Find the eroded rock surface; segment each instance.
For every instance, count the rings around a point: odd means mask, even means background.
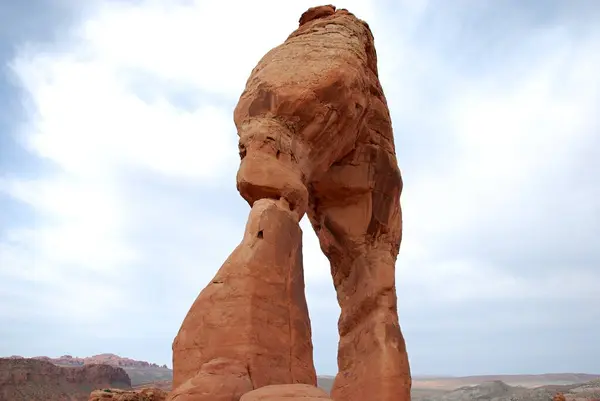
[[[140,368],[159,368],[158,364],[146,362],[147,361],[139,361],[109,353],[103,353],[105,354],[100,354],[89,357],[74,357],[70,355],[64,355],[57,358],[52,358],[45,356],[32,357],[31,359],[37,359],[47,361],[59,366],[78,366],[94,364],[100,364],[114,366]],[[13,359],[22,359],[24,358],[16,355],[9,357]],[[164,364],[163,368],[167,368]]]
[[[552,401],[566,401],[565,395],[564,394],[559,392],[560,393],[557,393],[553,396]]]
[[[110,387],[117,388],[130,388],[131,384],[129,376],[122,368],[105,365],[89,365],[78,367],[60,367],[46,361],[26,358],[0,358],[0,401],[83,401],[88,399],[92,390]]]
[[[146,389],[136,390],[108,389],[96,390],[91,393],[88,401],[165,401],[168,395],[168,393],[163,390],[155,388],[144,388]]]
[[[252,208],[244,238],[191,308],[173,345],[174,387],[194,376],[204,363],[218,357],[227,357],[246,364],[254,389],[272,384],[301,383],[315,386],[310,327],[303,290],[300,219],[307,213],[329,262],[340,306],[338,363],[339,369],[332,391],[332,398],[342,401],[367,400],[410,400],[411,377],[405,345],[398,323],[394,271],[402,234],[400,198],[402,181],[396,158],[391,122],[386,100],[378,78],[377,61],[373,37],[368,25],[346,10],[337,10],[332,5],[310,8],[301,16],[299,28],[282,44],[266,54],[251,73],[234,113],[234,120],[238,131],[241,163],[237,176],[237,189]]]
[[[170,395],[170,401],[238,401],[242,395],[252,390],[253,386],[248,372],[247,365],[238,361],[225,358],[218,358],[204,364],[197,374],[176,388]]]
[[[311,401],[324,401],[331,400],[326,392],[316,387],[304,384],[287,384],[283,385],[272,385],[263,387],[247,393],[241,397],[240,401]]]
[[[304,284],[301,247],[302,243],[301,232],[295,216],[290,211],[285,201],[263,199],[256,202],[251,211],[242,242],[233,252],[210,283],[200,294],[187,315],[173,344],[174,371],[173,384],[174,389],[193,378],[206,362],[219,358],[227,358],[238,362],[248,373],[254,389],[271,384],[296,383],[316,384],[316,375],[313,363],[310,323],[304,294]]]

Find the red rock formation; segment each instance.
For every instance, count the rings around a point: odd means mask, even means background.
[[[31,359],[35,359],[47,361],[60,366],[78,366],[92,364],[104,364],[114,366],[143,368],[148,367],[160,367],[155,363],[151,363],[144,361],[140,361],[124,357],[109,353],[105,353],[103,354],[96,355],[89,357],[74,357],[70,355],[64,355],[57,358],[52,358],[45,356],[38,356]],[[10,357],[17,359],[23,357],[17,356]],[[167,368],[164,364],[162,367]]]
[[[0,401],[34,401],[38,400],[49,401],[58,401],[87,400],[91,390],[109,387],[122,388],[130,388],[131,384],[128,375],[122,368],[105,365],[89,365],[82,367],[59,367],[47,361],[32,359],[0,358]]]
[[[165,401],[168,395],[168,393],[160,389],[152,388],[146,388],[139,390],[104,389],[100,390],[96,390],[91,393],[88,401]]]
[[[288,209],[286,205],[274,200],[265,199],[255,203],[251,211],[242,243],[237,247],[208,286],[200,294],[187,315],[173,344],[174,358],[173,389],[194,377],[204,364],[219,358],[235,359],[248,372],[254,389],[269,384],[301,382],[306,383],[317,383],[313,364],[310,326],[304,292],[301,246],[301,232],[296,218]]]
[[[311,8],[301,16],[299,28],[281,45],[267,53],[252,72],[235,110],[234,119],[238,131],[241,162],[237,177],[237,189],[252,208],[244,238],[191,308],[173,345],[174,388],[193,377],[207,361],[225,356],[246,365],[254,388],[272,384],[299,383],[315,385],[309,322],[303,290],[299,220],[307,213],[325,254],[329,260],[340,307],[338,364],[339,370],[331,393],[334,399],[348,401],[372,399],[381,401],[410,400],[411,379],[405,343],[398,324],[394,270],[402,233],[400,198],[402,180],[397,164],[390,116],[379,79],[373,37],[367,24],[345,10],[336,10],[333,5]]]
[[[566,401],[565,395],[563,393],[559,392],[553,396],[553,400],[551,401]]]
[[[238,361],[225,358],[218,358],[204,364],[199,372],[193,377],[185,382],[170,394],[170,400],[175,401],[226,401],[237,400],[244,394],[252,390],[253,386],[246,365]]]
[[[286,385],[271,385],[260,388],[247,393],[240,398],[240,401],[308,401],[312,400],[317,401],[325,401],[330,400],[329,396],[322,390],[313,386],[302,384],[288,384]]]

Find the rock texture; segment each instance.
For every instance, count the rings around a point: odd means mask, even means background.
[[[566,401],[564,394],[559,392],[554,395],[552,399],[554,401]]]
[[[74,357],[70,355],[64,355],[56,358],[52,358],[45,356],[40,356],[32,358],[47,361],[59,366],[68,367],[81,366],[95,364],[102,364],[121,367],[126,371],[131,380],[132,386],[145,384],[149,387],[157,387],[161,385],[160,383],[166,380],[170,381],[172,378],[172,371],[165,365],[160,366],[156,363],[152,363],[119,356],[111,353],[105,353],[88,357]],[[10,359],[24,359],[20,356],[11,356]]]
[[[87,400],[92,390],[109,387],[120,388],[130,388],[131,384],[128,376],[122,368],[105,365],[89,365],[82,367],[59,367],[46,361],[31,359],[14,359],[2,358],[0,362],[0,401],[72,401]]]
[[[271,385],[260,388],[247,393],[241,397],[240,401],[308,401],[312,400],[317,401],[322,401],[331,400],[327,394],[322,390],[313,386],[302,384],[288,384],[286,385]]]
[[[88,401],[162,401],[166,400],[168,393],[160,389],[150,388],[139,390],[132,390],[110,389],[96,390],[91,393]]]
[[[180,385],[176,390],[171,393],[170,400],[177,401],[224,401],[237,400],[244,394],[252,390],[253,386],[248,371],[247,366],[237,361],[224,358],[218,358],[204,364],[197,375]]]
[[[322,6],[310,9],[301,16],[299,28],[282,44],[266,54],[251,73],[234,113],[234,120],[238,131],[241,162],[237,176],[237,189],[252,208],[243,240],[191,307],[173,344],[174,388],[194,377],[204,364],[216,358],[226,357],[246,366],[253,388],[276,384],[316,384],[302,273],[300,219],[307,213],[331,266],[331,271],[340,306],[338,364],[339,370],[331,393],[335,400],[410,400],[411,379],[405,343],[398,324],[394,270],[401,240],[402,224],[400,200],[402,181],[396,158],[391,121],[385,97],[378,78],[377,61],[373,37],[368,25],[346,10]]]
[[[267,199],[256,202],[251,211],[242,242],[234,251],[208,286],[201,292],[187,315],[173,344],[174,357],[174,370],[173,385],[174,389],[196,376],[205,364],[218,358],[228,358],[232,363],[246,371],[254,388],[272,384],[297,382],[316,384],[316,375],[313,364],[310,326],[304,292],[301,245],[301,232],[296,219],[283,202]],[[224,377],[230,375],[227,370]]]

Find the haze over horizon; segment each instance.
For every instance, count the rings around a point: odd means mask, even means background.
[[[230,1],[225,9],[207,0],[88,0],[35,0],[0,3],[0,292],[0,356],[87,356],[107,352],[171,367],[171,343],[192,302],[241,239],[249,208],[234,187],[239,158],[232,113],[249,73],[265,52],[282,42],[295,29],[301,13],[318,2]],[[551,372],[600,373],[600,290],[600,182],[600,3],[595,0],[522,2],[415,0],[346,0],[334,4],[366,20],[374,33],[381,81],[390,107],[403,183],[404,234],[397,265],[398,312],[414,375],[536,374]],[[338,307],[326,260],[306,219],[302,220],[307,299],[312,323],[315,363],[319,374],[335,375]]]
[[[458,378],[465,377],[508,376],[527,376],[531,375],[535,376],[552,375],[593,375],[600,376],[600,373],[594,372],[550,372],[524,373],[514,372],[508,373],[498,372],[490,374],[473,374],[461,376],[445,374],[412,374],[413,379],[424,380],[438,378]],[[103,352],[98,354],[82,356],[65,354],[66,355],[43,355],[27,356],[26,358],[48,357],[54,359],[59,359],[65,356],[69,356],[73,358],[83,358],[103,356],[108,355],[128,359],[134,359],[128,357],[125,355],[117,355],[111,352]],[[150,360],[135,360],[142,362],[155,363],[160,367],[165,366],[169,369],[173,369],[170,364],[160,364]],[[318,373],[319,377],[326,378],[334,378],[336,374],[322,374]],[[21,355],[11,355],[8,357],[24,357]],[[7,356],[5,355],[0,357],[1,358]]]

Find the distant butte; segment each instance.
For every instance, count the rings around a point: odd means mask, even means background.
[[[65,355],[55,358],[44,356],[33,357],[32,359],[44,360],[60,366],[79,366],[93,364],[104,364],[113,366],[130,367],[155,367],[157,368],[162,367],[166,369],[166,365],[160,366],[155,363],[151,363],[144,361],[139,361],[109,353],[105,353],[87,357],[74,357],[70,355]],[[16,359],[24,357],[14,355],[10,357]]]
[[[12,357],[14,358],[0,358],[0,401],[45,401],[66,400],[85,401],[93,389],[112,388],[131,388],[131,380],[123,368],[106,365],[90,365],[74,367],[60,367],[48,361],[37,359]]]

